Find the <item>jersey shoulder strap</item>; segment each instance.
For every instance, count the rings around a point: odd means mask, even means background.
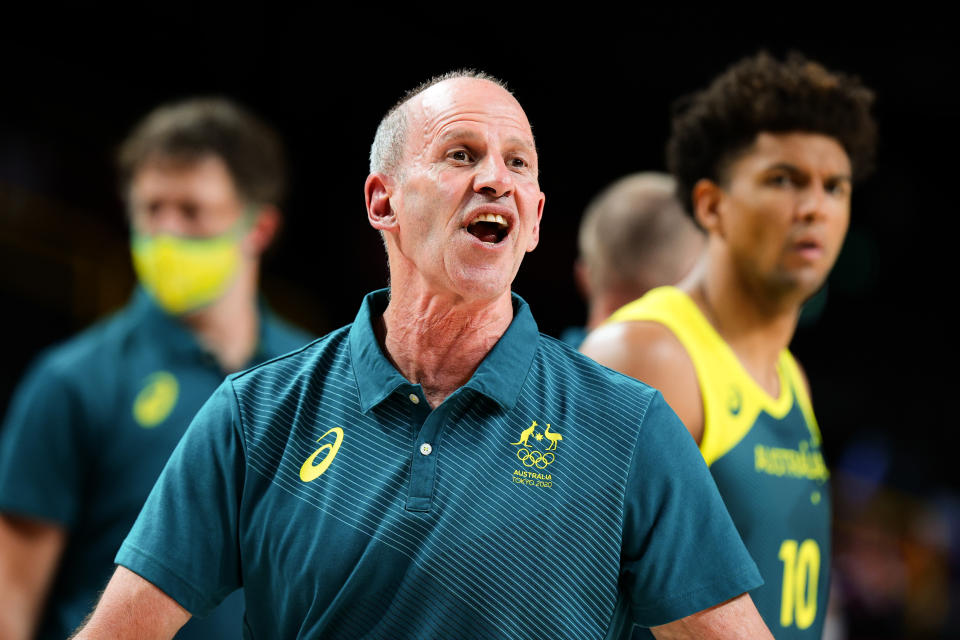
[[[821,435],[804,378],[797,362],[788,349],[784,349],[780,354],[779,366],[793,391],[795,398],[801,409],[810,432],[813,443],[818,446],[821,444]]]
[[[655,289],[613,313],[608,322],[646,321],[659,323],[672,332],[684,347],[694,366],[699,384],[704,413],[704,426],[700,449],[708,466],[734,448],[753,427],[761,411],[766,411],[776,418],[781,418],[788,413],[793,403],[795,390],[809,424],[813,414],[796,363],[785,349],[778,363],[781,393],[779,398],[773,398],[761,389],[745,370],[730,347],[717,332],[690,297],[678,288],[668,286]],[[800,381],[799,388],[793,381]]]

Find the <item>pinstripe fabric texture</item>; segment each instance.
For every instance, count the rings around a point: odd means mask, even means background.
[[[527,305],[515,296],[513,322],[465,385],[431,411],[420,386],[403,379],[381,352],[371,324],[387,304],[387,291],[367,295],[356,322],[298,351],[228,379],[191,424],[116,560],[154,583],[189,610],[202,614],[233,588],[245,587],[247,638],[422,639],[602,639],[629,635],[631,618],[655,626],[688,615],[755,587],[760,581],[691,438],[656,390],[599,365],[538,332]]]
[[[356,378],[372,373],[352,360],[350,332],[346,327],[305,350],[234,380],[250,470],[304,506],[297,510],[315,520],[314,534],[321,540],[359,539],[358,555],[340,555],[335,572],[340,583],[362,578],[367,584],[384,581],[382,592],[373,593],[361,583],[356,588],[370,595],[327,612],[330,625],[312,630],[326,637],[369,638],[603,638],[616,602],[626,477],[643,410],[653,393],[639,385],[630,385],[633,395],[609,396],[609,373],[546,336],[517,342],[508,335],[499,345],[513,365],[491,397],[465,386],[430,414],[420,388],[398,376],[380,382],[396,388],[365,413]],[[420,478],[432,486],[428,511],[409,511],[412,467],[419,457],[420,432],[432,433],[433,477]],[[343,441],[327,472],[309,483],[300,479],[301,465],[318,447],[317,439],[336,425],[343,429]],[[536,440],[548,423],[562,437],[551,452],[549,437]],[[536,330],[526,305],[520,303],[520,329]],[[536,421],[528,448],[512,444]],[[517,451],[536,452],[524,462]],[[416,405],[408,399],[411,392],[422,399]],[[365,566],[367,560],[391,566]],[[383,548],[370,557],[370,546]]]

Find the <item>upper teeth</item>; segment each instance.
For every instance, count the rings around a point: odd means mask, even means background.
[[[502,227],[506,227],[508,226],[507,222],[503,216],[499,214],[486,213],[482,213],[475,218],[471,224],[478,222],[490,222],[498,224]]]

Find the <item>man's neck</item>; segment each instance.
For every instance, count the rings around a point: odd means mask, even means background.
[[[391,298],[377,332],[389,358],[401,374],[409,381],[421,384],[430,406],[435,408],[457,389],[468,381],[479,365],[510,325],[513,317],[513,308],[509,290],[496,299],[487,301],[466,301],[455,296],[431,294],[420,287],[399,286],[394,282],[391,291]]]
[[[608,319],[612,314],[623,306],[641,297],[646,291],[642,289],[637,288],[632,290],[618,289],[613,289],[599,293],[590,300],[589,304],[586,327],[588,331],[596,328]]]
[[[251,273],[241,274],[225,295],[210,305],[198,311],[181,316],[180,319],[194,335],[200,344],[212,354],[224,372],[238,371],[249,363],[257,347],[259,336],[259,315],[257,305],[257,292],[256,270]]]
[[[762,388],[775,397],[780,393],[777,365],[781,351],[789,345],[797,325],[801,304],[796,298],[773,299],[744,282],[731,263],[708,253],[704,258],[704,268],[698,268],[679,286],[688,293],[720,335],[732,349],[746,370]]]

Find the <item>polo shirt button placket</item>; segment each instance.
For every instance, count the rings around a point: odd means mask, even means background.
[[[433,411],[420,394],[419,388],[408,391],[407,399],[411,402],[412,433],[415,434],[413,456],[411,463],[407,498],[405,507],[407,511],[420,512],[429,512],[432,508],[437,459],[434,453],[438,436],[447,412],[444,406]]]

